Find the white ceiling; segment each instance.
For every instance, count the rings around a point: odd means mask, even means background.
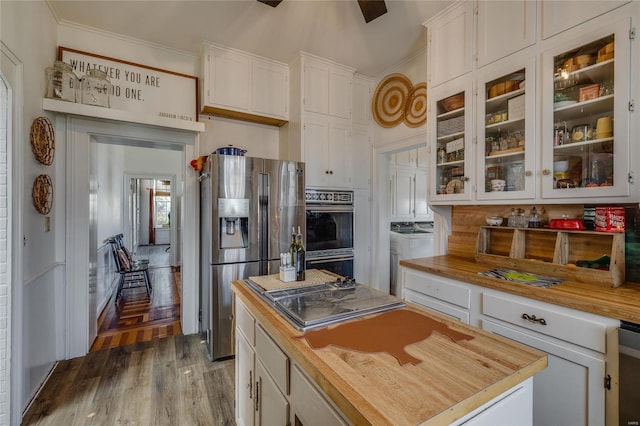
[[[285,0],[274,8],[254,0],[199,1],[171,0],[129,0],[125,1],[79,0],[68,1],[48,0],[59,21],[68,21],[198,54],[203,41],[210,41],[283,62],[290,63],[300,50],[356,68],[359,73],[370,76],[379,76],[388,68],[410,56],[426,44],[426,30],[421,24],[448,5],[451,1],[419,0],[386,0],[388,13],[366,24],[356,0]]]

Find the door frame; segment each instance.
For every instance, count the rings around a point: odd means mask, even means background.
[[[134,245],[134,241],[132,233],[133,225],[131,221],[131,211],[132,207],[131,198],[132,194],[130,184],[132,179],[138,180],[142,179],[153,180],[170,180],[171,184],[171,209],[184,208],[184,206],[178,206],[177,202],[176,191],[176,184],[177,176],[174,174],[148,173],[125,173],[124,184],[124,190],[123,192],[126,196],[123,204],[125,221],[124,228],[124,241],[129,243],[127,245],[133,252],[138,248]],[[170,231],[170,246],[172,247],[170,251],[170,266],[177,266],[178,263],[176,254],[180,248],[176,247],[179,243],[177,236],[177,227],[172,224]]]
[[[198,328],[198,293],[197,289],[198,275],[198,232],[198,188],[196,174],[187,168],[188,159],[195,157],[199,133],[189,131],[117,121],[71,116],[58,116],[58,124],[65,129],[67,145],[66,172],[67,187],[66,208],[66,273],[65,304],[70,308],[65,311],[65,359],[82,356],[89,352],[89,257],[89,208],[90,142],[128,144],[134,146],[180,150],[182,154],[183,186],[181,194],[183,211],[179,221],[182,254],[181,319],[184,334],[196,333]]]

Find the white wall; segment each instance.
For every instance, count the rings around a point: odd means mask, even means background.
[[[19,344],[12,348],[12,392],[11,409],[13,424],[19,419],[19,415],[63,351],[64,345],[62,322],[64,307],[62,301],[64,278],[65,192],[64,188],[65,152],[64,142],[57,144],[53,166],[42,166],[35,161],[30,149],[29,137],[31,124],[37,116],[48,115],[42,111],[42,97],[45,92],[44,70],[53,63],[56,55],[56,24],[45,2],[3,1],[0,16],[0,39],[22,65],[22,91],[16,95],[23,101],[22,129],[16,129],[25,137],[12,143],[12,147],[23,151],[13,158],[23,158],[22,164],[13,164],[13,168],[20,173],[23,184],[15,193],[26,194],[17,208],[20,229],[13,228],[14,235],[25,242],[13,256],[24,260],[20,270],[21,282],[12,282],[12,307],[8,310],[15,313],[12,319],[14,333],[19,335]],[[31,191],[34,180],[41,173],[50,174],[54,185],[54,202],[51,214],[51,230],[47,232],[44,225],[44,217],[35,211],[31,203]],[[0,410],[8,411],[8,407],[0,406]]]
[[[389,128],[383,128],[372,120],[374,128],[374,147],[372,204],[373,208],[373,225],[372,282],[375,287],[388,290],[390,273],[389,268],[390,249],[389,230],[389,174],[389,153],[411,148],[420,145],[426,145],[427,137],[427,124],[416,128],[411,128],[402,123],[395,127]],[[425,48],[406,60],[391,67],[375,79],[378,85],[387,75],[394,73],[400,73],[406,76],[415,84],[426,81],[427,71],[426,36],[425,38]]]
[[[200,155],[208,155],[218,148],[232,145],[235,147],[247,150],[246,156],[276,159],[281,159],[279,151],[279,127],[258,124],[241,122],[241,121],[209,116],[201,116],[201,120],[205,122],[206,132],[200,136]]]

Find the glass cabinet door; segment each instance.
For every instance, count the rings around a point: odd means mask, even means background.
[[[471,88],[470,79],[456,81],[434,89],[430,96],[431,134],[430,142],[432,163],[431,183],[429,193],[431,202],[457,200],[467,200],[471,199],[472,156],[470,150],[472,106]]]
[[[544,65],[543,112],[543,149],[542,196],[547,198],[628,196],[630,191],[629,174],[629,90],[630,42],[629,38],[630,20],[624,20],[616,25],[589,32],[588,37],[558,47],[543,56]]]
[[[535,87],[535,57],[512,59],[507,62],[501,62],[499,66],[484,68],[479,75],[478,84],[477,144],[478,154],[477,198],[482,200],[493,199],[520,199],[533,198],[535,194],[533,172],[535,153],[534,123]]]

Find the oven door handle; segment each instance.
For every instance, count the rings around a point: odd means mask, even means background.
[[[331,213],[335,212],[336,213],[353,212],[354,210],[353,205],[335,206],[328,206],[306,205],[306,211],[311,213],[316,212]]]
[[[317,264],[325,263],[328,261],[339,261],[352,260],[355,258],[352,256],[337,256],[333,257],[329,257],[315,258],[311,260],[307,260],[306,263],[310,265]]]

